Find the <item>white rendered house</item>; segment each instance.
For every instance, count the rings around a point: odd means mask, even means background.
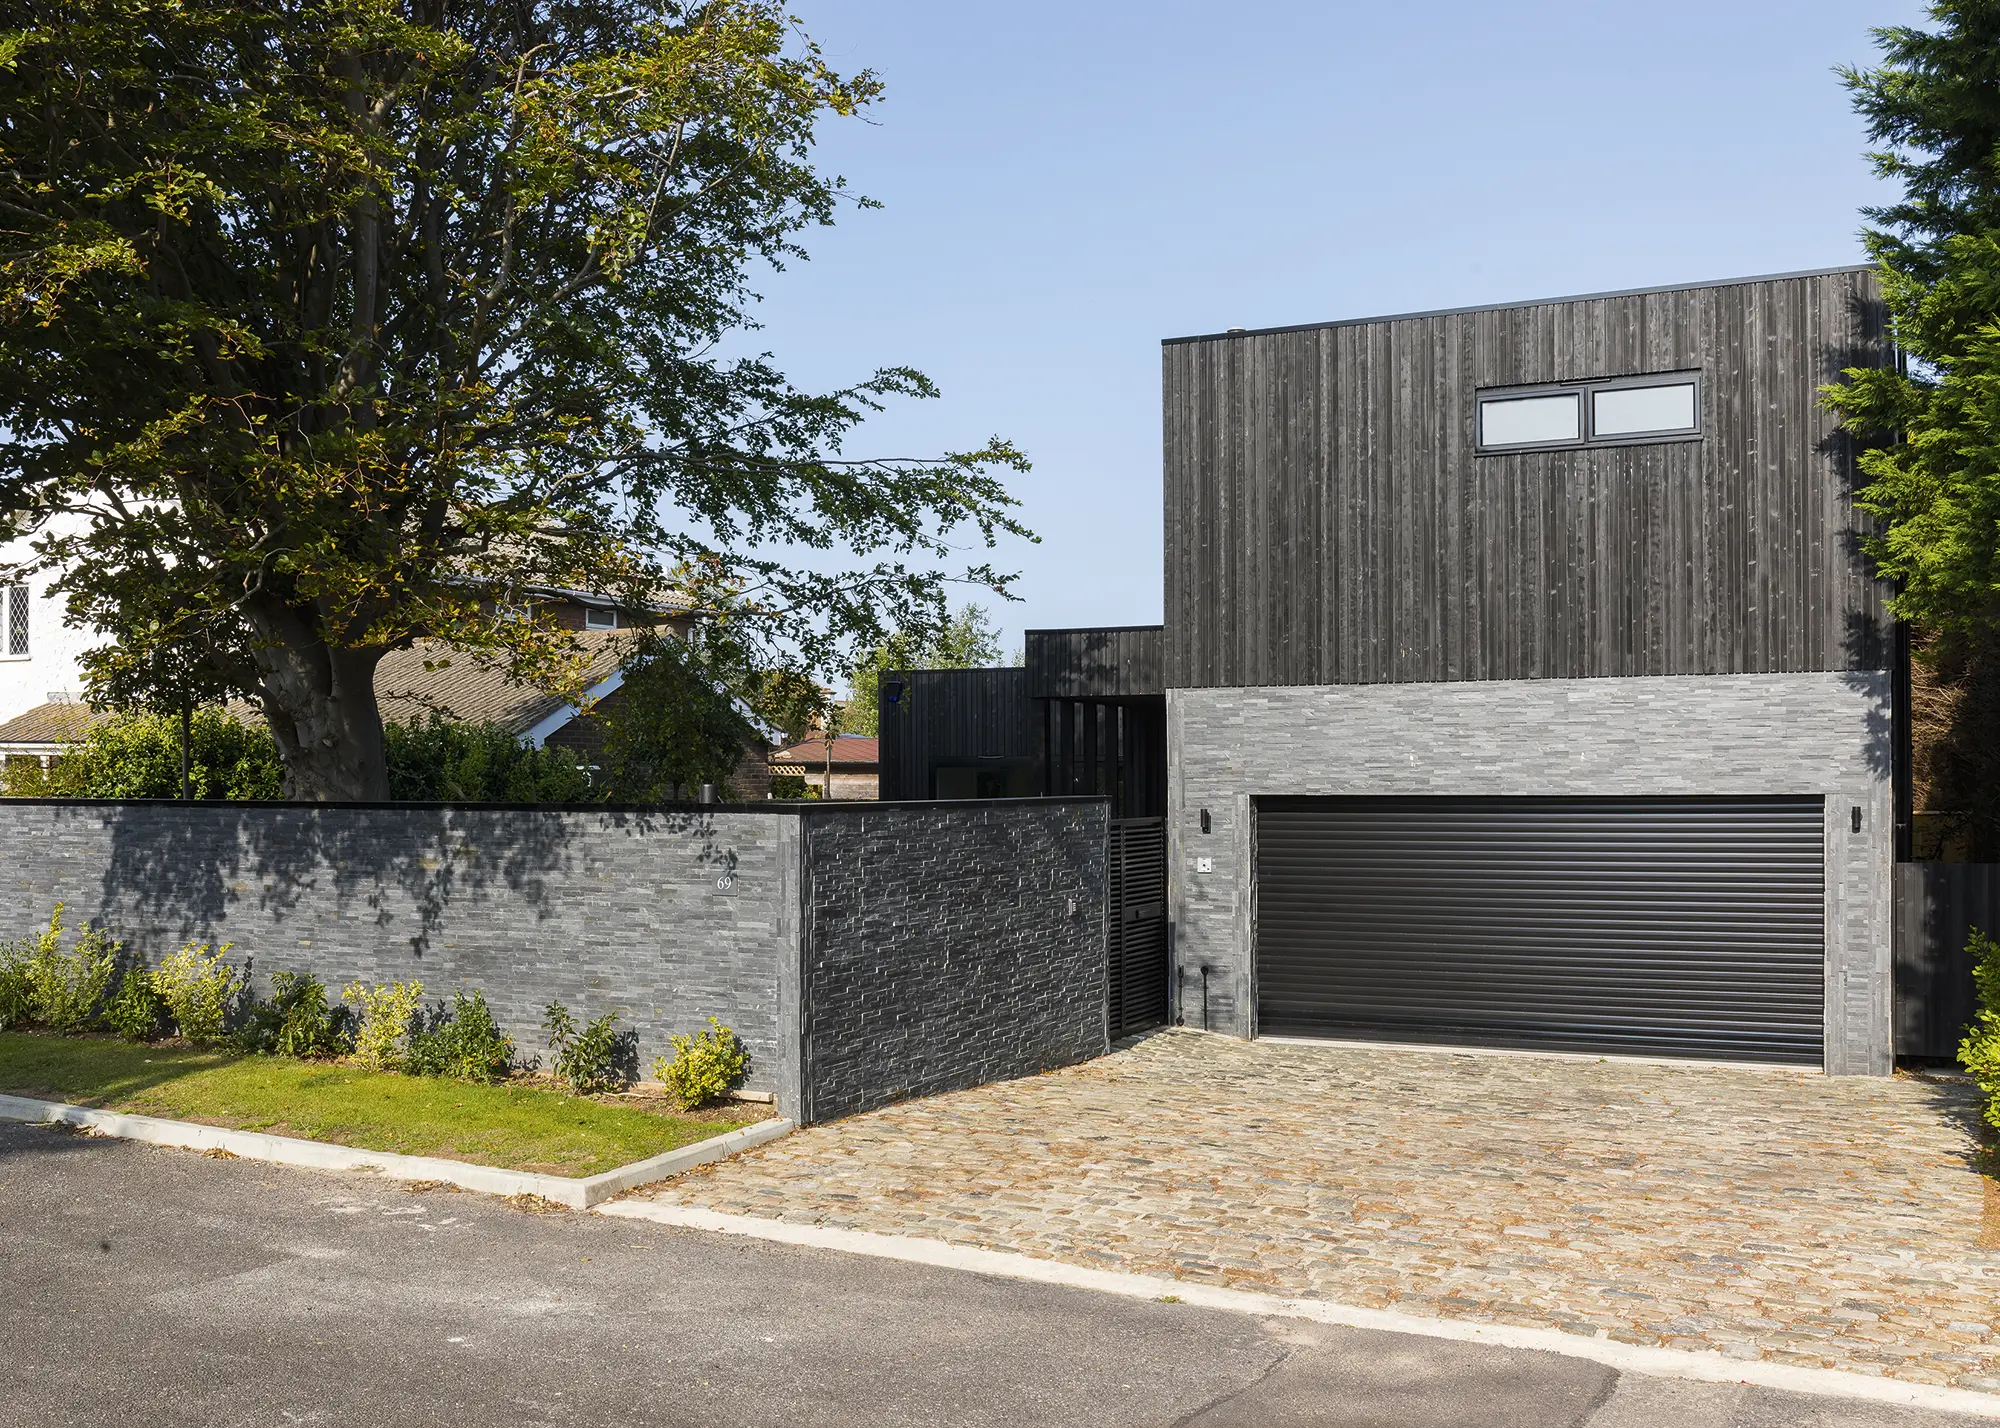
[[[104,641],[100,631],[66,626],[62,599],[48,595],[48,586],[58,577],[51,571],[23,579],[16,577],[0,577],[0,724],[45,703],[80,699],[82,686],[80,656]],[[0,545],[0,568],[31,555],[26,540]]]

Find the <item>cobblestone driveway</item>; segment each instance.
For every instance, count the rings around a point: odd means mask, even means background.
[[[727,1212],[938,1239],[1117,1269],[1443,1317],[1485,1320],[2000,1391],[2000,1250],[1981,1248],[1982,1183],[1971,1165],[1974,1117],[1967,1087],[1909,1077],[1834,1079],[1762,1069],[1728,1070],[1253,1043],[1171,1031],[1079,1068],[917,1102],[811,1129],[661,1187],[655,1198]]]

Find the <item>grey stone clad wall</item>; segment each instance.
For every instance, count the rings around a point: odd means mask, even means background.
[[[337,993],[347,981],[422,980],[428,1000],[479,989],[521,1051],[542,1054],[542,1009],[559,998],[581,1019],[617,1011],[621,1028],[636,1031],[639,1070],[712,1015],[736,1029],[753,1056],[749,1088],[776,1092],[783,1114],[821,1120],[897,1099],[1063,1065],[1104,1051],[1105,800],[1079,799],[1007,803],[626,810],[0,801],[0,941],[43,925],[54,902],[67,902],[71,921],[95,920],[152,964],[189,940],[236,943],[232,962],[249,962],[260,991],[276,970],[311,971]],[[802,1037],[820,1083],[803,1086]]]
[[[780,969],[795,938],[796,886],[788,887],[784,848],[798,837],[795,819],[763,814],[281,806],[0,802],[0,844],[8,853],[0,884],[0,937],[11,937],[46,918],[55,900],[104,925],[150,963],[190,940],[237,943],[231,961],[248,958],[261,991],[278,970],[311,971],[337,996],[346,981],[421,980],[428,1000],[480,989],[519,1050],[542,1054],[542,1009],[559,998],[581,1019],[617,1011],[621,1028],[637,1030],[640,1068],[668,1049],[668,1034],[699,1029],[712,1014],[736,1029],[754,1058],[750,1086],[778,1092],[791,1051],[779,1028]]]
[[[1888,675],[1855,672],[1169,690],[1168,696],[1171,779],[1170,864],[1178,1007],[1184,1018],[1199,1017],[1204,980],[1213,1030],[1255,1035],[1254,801],[1259,795],[1326,794],[1823,796],[1827,887],[1826,1070],[1837,1073],[1886,1074],[1893,1069],[1890,1014],[1893,823]],[[1211,813],[1211,833],[1199,833],[1200,810]],[[1854,807],[1862,809],[1861,832],[1850,831]],[[1202,857],[1212,858],[1212,873],[1195,871]]]
[[[1107,1048],[1105,947],[1107,799],[911,805],[819,810],[805,822],[805,936],[802,970],[803,1059],[809,1118],[825,1120],[901,1100],[1039,1072],[1103,1054]]]

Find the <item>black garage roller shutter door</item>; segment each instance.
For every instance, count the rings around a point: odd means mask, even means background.
[[[1819,798],[1510,798],[1332,797],[1257,800],[1258,1023],[1262,1033],[1819,1064],[1822,1058],[1824,925],[1823,806]]]

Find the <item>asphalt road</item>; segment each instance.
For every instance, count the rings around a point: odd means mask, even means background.
[[[1622,1375],[1582,1360],[1149,1303],[566,1212],[533,1214],[475,1194],[421,1190],[0,1123],[0,1421],[10,1425],[560,1425],[1201,1425],[1205,1428],[1781,1428],[1933,1428],[1984,1421],[1753,1389]]]

